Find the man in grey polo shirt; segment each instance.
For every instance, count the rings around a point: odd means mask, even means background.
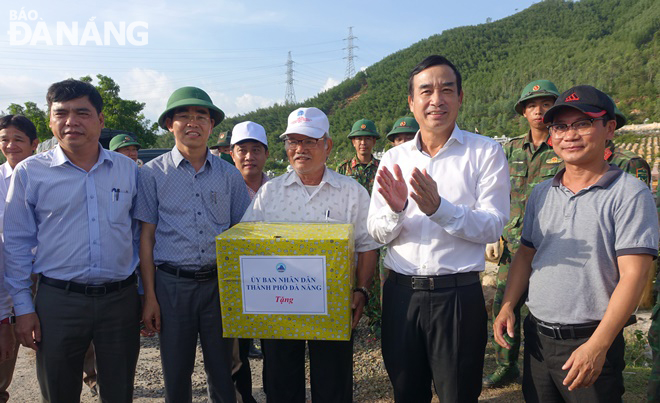
[[[652,195],[645,184],[603,160],[606,141],[612,139],[616,125],[613,102],[602,92],[590,86],[576,86],[563,93],[544,117],[544,122],[549,124],[554,150],[567,166],[553,178],[536,186],[527,203],[520,248],[516,254],[509,272],[508,283],[501,311],[493,325],[496,341],[507,349],[509,345],[504,337],[513,335],[513,308],[525,289],[529,288],[527,304],[531,313],[524,323],[525,339],[523,390],[526,402],[549,401],[620,401],[624,391],[622,372],[625,366],[622,330],[639,301],[652,260],[658,255],[658,221]]]

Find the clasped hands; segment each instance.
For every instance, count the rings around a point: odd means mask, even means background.
[[[408,196],[408,188],[399,165],[395,163],[392,174],[386,167],[382,167],[376,180],[380,186],[379,191],[391,209],[395,212],[401,212],[405,207]],[[427,215],[431,215],[437,211],[441,201],[437,188],[437,184],[424,168],[422,172],[418,168],[414,168],[412,172],[412,176],[409,182],[412,188],[410,196],[417,204],[420,210]]]

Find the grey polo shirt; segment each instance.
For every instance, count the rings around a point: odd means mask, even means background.
[[[657,211],[649,188],[636,178],[611,165],[609,170],[593,185],[574,193],[560,183],[565,170],[561,170],[554,178],[543,182],[535,187],[528,201],[524,219],[521,243],[536,250],[532,265],[527,304],[531,313],[540,320],[552,323],[577,324],[601,320],[607,308],[611,295],[619,280],[617,256],[634,254],[646,254],[657,256],[659,231]]]

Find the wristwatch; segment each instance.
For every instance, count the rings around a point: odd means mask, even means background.
[[[365,301],[365,305],[366,307],[369,303],[370,298],[370,294],[367,288],[365,287],[357,287],[352,291],[362,293],[365,297],[366,303]]]

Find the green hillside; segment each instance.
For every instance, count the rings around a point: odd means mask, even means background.
[[[554,0],[545,0],[507,18],[491,23],[452,29],[431,37],[390,55],[349,80],[298,105],[278,105],[226,119],[215,132],[227,130],[237,122],[251,120],[262,124],[268,132],[272,157],[285,159],[283,144],[276,137],[285,129],[288,113],[299,106],[315,106],[328,113],[336,152],[329,163],[331,167],[354,152],[346,137],[353,122],[361,118],[373,119],[382,134],[386,133],[397,118],[409,113],[407,103],[407,81],[409,72],[417,63],[430,54],[443,54],[457,66],[463,75],[465,97],[458,123],[464,129],[491,136],[522,134],[526,127],[523,120],[514,113],[513,106],[525,84],[534,79],[550,79],[563,91],[573,85],[591,84],[610,94],[631,122],[639,123],[645,120],[660,121],[660,0],[584,0],[577,2]],[[376,147],[381,150],[386,144],[384,137]]]

